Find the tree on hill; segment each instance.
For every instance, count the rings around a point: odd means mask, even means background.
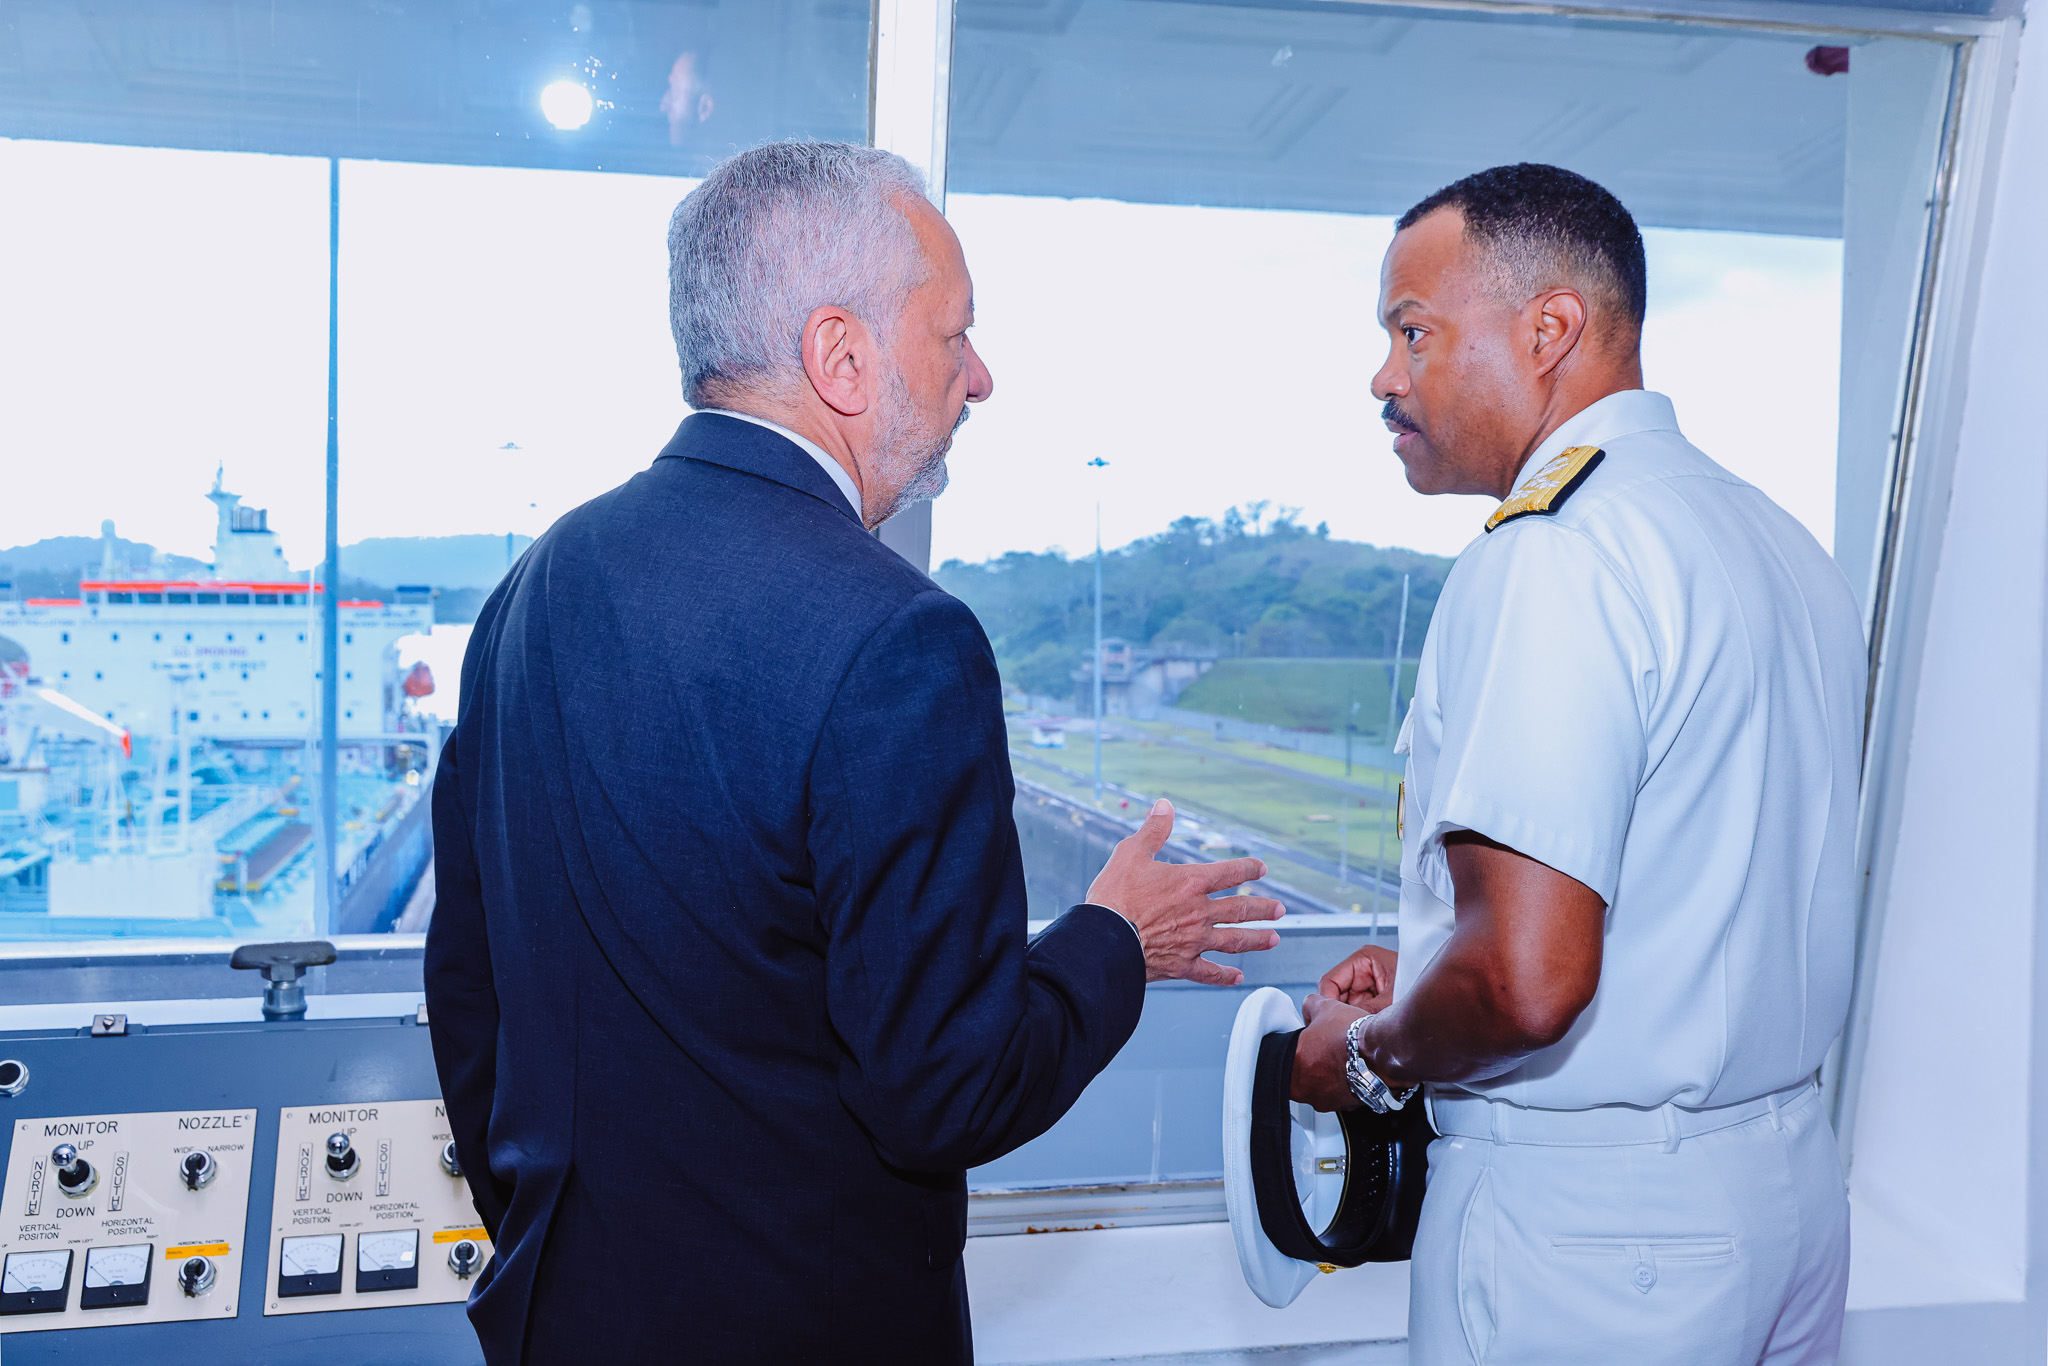
[[[1220,520],[1182,516],[1159,534],[1104,554],[1104,634],[1157,648],[1172,643],[1211,648],[1228,657],[1389,657],[1396,641],[1403,573],[1412,575],[1405,654],[1414,657],[1451,562],[1448,558],[1333,539],[1325,525],[1305,529],[1293,508],[1269,516],[1266,503],[1229,508]],[[989,634],[1006,681],[1032,692],[1063,694],[1072,689],[1072,672],[1093,644],[1093,559],[1052,553],[1013,552],[976,564],[953,559],[940,566],[933,578],[974,610]]]

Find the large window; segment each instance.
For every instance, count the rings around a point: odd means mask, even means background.
[[[205,0],[171,7],[53,0],[0,15],[0,942],[179,936],[228,942],[421,927],[431,909],[428,793],[469,620],[511,560],[556,516],[645,464],[683,413],[665,329],[666,216],[694,176],[734,149],[776,135],[861,139],[868,119],[868,16],[864,7],[787,0],[418,6]],[[330,472],[329,401],[339,420]]]
[[[1145,800],[1175,797],[1187,853],[1259,852],[1295,913],[1391,931],[1393,738],[1443,575],[1486,509],[1407,490],[1367,389],[1385,346],[1373,319],[1379,260],[1402,208],[1467,171],[1520,158],[1565,164],[1608,184],[1644,223],[1651,259],[1646,368],[1698,445],[1795,512],[1875,598],[1958,53],[1953,41],[1664,20],[1564,18],[1503,6],[1451,10],[1138,0],[958,0],[950,43],[919,57],[908,7],[797,0],[419,6],[206,0],[171,7],[47,0],[0,14],[0,942],[187,936],[219,941],[421,928],[432,911],[426,802],[470,621],[507,566],[557,515],[643,466],[682,414],[665,320],[664,225],[674,203],[721,155],[771,136],[902,137],[949,149],[947,210],[966,244],[996,395],[960,435],[952,487],[931,514],[933,574],[981,613],[1004,672],[1033,915],[1070,904]],[[1095,1155],[1093,1177],[1209,1170],[1212,1135],[1183,1149],[1155,1135],[1150,1162]],[[889,83],[922,60],[951,103],[922,134]],[[1144,1090],[1113,1072],[1101,1094]]]
[[[1867,597],[1899,418],[1955,48],[1941,42],[1356,5],[1309,7],[1140,0],[960,0],[955,51],[948,208],[976,277],[977,341],[996,391],[962,432],[932,528],[935,576],[981,614],[1005,676],[1028,881],[1038,916],[1081,897],[1099,854],[1160,794],[1176,799],[1190,853],[1257,852],[1292,913],[1372,930],[1396,902],[1392,742],[1443,576],[1492,506],[1487,499],[1420,497],[1408,489],[1368,387],[1387,350],[1375,317],[1379,265],[1399,212],[1440,185],[1487,166],[1526,160],[1569,166],[1613,189],[1644,226],[1649,266],[1646,384],[1671,396],[1688,437],[1801,519]],[[1178,1181],[1217,1173],[1212,1018],[1175,996],[1150,1047],[1118,1061],[1061,1129],[979,1174],[993,1186]],[[1289,962],[1272,980],[1311,983],[1322,965]]]

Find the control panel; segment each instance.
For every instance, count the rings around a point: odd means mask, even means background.
[[[47,1116],[15,1122],[0,1209],[0,1332],[17,1333],[103,1325],[231,1318],[237,1313],[257,1125],[255,1109]]]
[[[280,1111],[264,1313],[274,1315],[464,1301],[492,1248],[470,1200],[441,1101],[417,1101],[287,1108]]]
[[[482,1353],[463,1304],[493,1252],[450,1144],[428,1035],[415,993],[373,1016],[167,1024],[81,1012],[76,1026],[0,1031],[0,1360],[7,1366],[170,1366],[175,1363],[287,1360],[298,1366],[482,1366]]]

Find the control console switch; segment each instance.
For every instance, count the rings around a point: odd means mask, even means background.
[[[213,1288],[217,1278],[217,1272],[211,1259],[203,1256],[192,1256],[183,1263],[178,1274],[179,1286],[188,1297],[197,1297],[203,1295]]]
[[[330,1135],[326,1141],[325,1169],[330,1178],[339,1181],[346,1181],[352,1178],[360,1168],[360,1159],[347,1133],[337,1132]]]
[[[55,1172],[59,1190],[67,1197],[82,1198],[93,1190],[98,1181],[98,1172],[88,1160],[81,1156],[73,1144],[58,1144],[53,1150],[50,1159]]]
[[[476,1273],[482,1262],[482,1251],[474,1240],[465,1238],[457,1241],[450,1248],[447,1259],[449,1268],[458,1278],[466,1280]]]
[[[298,1021],[306,1017],[306,997],[300,979],[308,968],[327,965],[336,961],[336,952],[332,943],[325,941],[299,941],[243,945],[236,948],[230,958],[230,968],[259,971],[266,983],[262,1008],[265,1021]]]
[[[181,1181],[188,1190],[197,1191],[210,1184],[218,1173],[218,1164],[208,1151],[196,1150],[187,1154],[180,1164],[179,1173]]]

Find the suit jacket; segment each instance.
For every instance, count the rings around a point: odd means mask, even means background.
[[[1078,906],[1030,942],[997,667],[972,613],[864,530],[829,477],[786,437],[732,417],[690,416],[651,468],[566,516],[528,550],[483,607],[463,666],[460,716],[433,787],[437,904],[425,948],[430,1030],[456,1147],[495,1250],[468,1308],[489,1361],[970,1361],[964,1276],[965,1174],[1051,1127],[1133,1032],[1143,1001],[1144,965],[1136,936],[1112,911]]]

